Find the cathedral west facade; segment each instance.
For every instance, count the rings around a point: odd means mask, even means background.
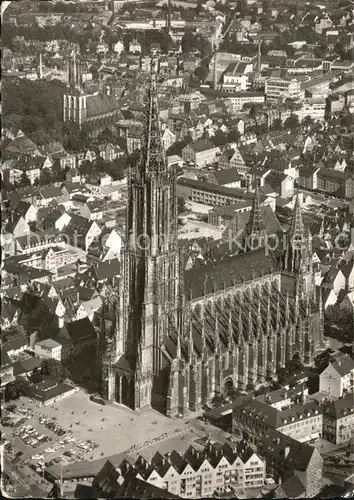
[[[244,251],[186,270],[183,265],[184,257],[178,244],[177,217],[176,171],[168,166],[161,140],[155,75],[152,73],[146,117],[144,143],[139,161],[134,169],[130,169],[128,177],[129,197],[127,210],[126,239],[121,261],[122,269],[118,295],[112,298],[102,325],[102,395],[108,400],[115,401],[137,410],[150,407],[156,394],[164,401],[166,414],[172,416],[198,410],[230,386],[244,390],[249,389],[275,375],[276,370],[296,355],[305,363],[311,363],[316,350],[323,344],[322,305],[314,302],[315,293],[309,235],[305,232],[298,198],[295,204],[292,223],[279,253],[269,252],[263,244],[253,245],[249,241],[261,243],[266,236],[260,208],[258,188],[256,187],[253,207],[245,233]]]

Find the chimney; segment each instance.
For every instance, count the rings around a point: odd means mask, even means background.
[[[79,306],[80,302],[80,295],[78,291],[77,293],[77,303]]]

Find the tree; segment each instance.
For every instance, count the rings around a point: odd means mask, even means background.
[[[199,82],[204,82],[207,77],[209,73],[209,71],[208,67],[204,66],[199,66],[195,69],[194,73],[197,78],[198,78]]]
[[[29,382],[25,379],[21,377],[19,377],[19,378],[12,382],[6,385],[5,392],[5,400],[7,401],[15,399],[18,399],[19,397],[29,395],[30,391],[30,386]]]
[[[212,138],[212,142],[213,142],[215,146],[220,147],[225,145],[229,142],[228,140],[228,136],[219,129],[220,130],[217,130],[215,134]]]
[[[314,121],[312,117],[309,115],[308,115],[304,117],[302,124],[305,126],[309,126],[313,125]]]
[[[233,129],[228,132],[227,141],[228,142],[237,142],[240,136],[240,134],[238,130],[237,129]]]
[[[287,129],[291,129],[293,130],[299,127],[299,120],[297,116],[293,114],[292,114],[285,120],[284,124],[284,128]]]
[[[49,185],[53,183],[54,182],[54,178],[52,173],[48,168],[45,168],[41,171],[40,175],[39,184],[42,185]]]
[[[272,125],[272,129],[277,130],[282,130],[282,123],[280,118],[276,118],[278,119],[275,119]]]
[[[325,321],[324,323],[325,335],[336,338],[343,341],[348,342],[353,342],[354,321],[353,314],[351,310],[342,308],[337,305],[333,305],[328,307],[325,312]]]
[[[44,359],[41,365],[41,371],[42,375],[60,382],[68,378],[69,374],[68,370],[58,361],[54,359]]]

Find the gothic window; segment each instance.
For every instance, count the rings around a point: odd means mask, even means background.
[[[274,287],[278,290],[280,290],[280,283],[278,278],[277,278],[273,281]]]
[[[198,303],[194,309],[194,313],[198,319],[201,319],[202,313],[202,308],[200,303]]]
[[[231,306],[233,305],[233,296],[230,294],[228,294],[227,299],[228,304]]]
[[[261,296],[261,288],[260,284],[257,283],[256,285],[255,283],[254,292],[257,296]]]

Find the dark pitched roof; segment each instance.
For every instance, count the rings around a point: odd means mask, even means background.
[[[306,490],[303,484],[300,479],[297,475],[293,475],[288,479],[278,486],[276,490],[276,495],[278,491],[286,498],[298,498],[305,494]]]
[[[234,182],[240,181],[240,176],[236,168],[232,168],[223,170],[219,171],[216,171],[214,174],[216,180],[219,185],[223,185]]]
[[[7,352],[14,351],[20,349],[28,344],[26,337],[22,335],[17,335],[17,336],[13,338],[9,341],[4,344],[3,347]]]
[[[24,217],[30,208],[31,206],[31,204],[22,200],[20,200],[20,201],[14,210],[17,215],[20,216]]]
[[[270,273],[271,269],[275,271],[277,267],[277,262],[275,258],[272,254],[266,255],[265,250],[261,248],[256,250],[226,258],[216,263],[207,264],[201,268],[192,268],[185,271],[184,279],[185,287],[185,292],[188,297],[190,289],[193,298],[200,297],[207,293],[213,292],[214,288],[217,290],[232,286],[233,283],[239,283],[253,279],[256,276],[260,276],[264,273]]]
[[[41,360],[38,358],[32,357],[30,357],[24,360],[15,362],[13,366],[15,376],[30,372],[37,368],[41,367]]]
[[[55,198],[63,196],[63,192],[62,192],[61,188],[57,187],[46,187],[40,190],[40,194],[42,197],[43,198]]]
[[[188,145],[196,152],[196,153],[209,150],[215,148],[215,145],[208,139],[200,139]]]
[[[350,373],[350,371],[354,369],[354,362],[352,358],[348,355],[344,355],[335,361],[331,363],[333,367],[342,377]]]
[[[324,410],[324,416],[333,418],[338,419],[342,418],[346,416],[354,413],[353,399],[353,395],[349,394],[344,398],[328,403]]]
[[[92,117],[118,110],[118,104],[116,100],[113,96],[109,96],[105,94],[97,94],[99,95],[88,96],[86,100],[87,112],[87,118]]]
[[[108,280],[120,275],[120,263],[118,259],[112,259],[104,262],[99,263],[98,265],[93,268],[93,273],[96,277],[97,281]]]
[[[96,333],[94,328],[88,317],[82,319],[68,323],[65,325],[58,335],[57,341],[61,342],[62,337],[64,339],[70,340],[74,343],[80,342],[80,341],[89,337],[96,340]]]

